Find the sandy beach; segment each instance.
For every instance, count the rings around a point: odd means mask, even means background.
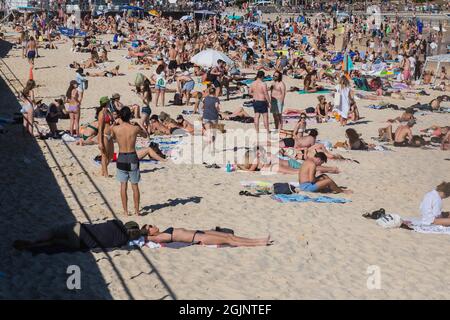
[[[390,151],[335,151],[360,163],[329,161],[330,165],[339,167],[343,173],[332,177],[340,184],[354,190],[354,194],[344,196],[352,202],[344,204],[322,203],[280,203],[267,196],[257,198],[240,196],[241,181],[291,182],[298,179],[296,175],[265,175],[247,172],[225,172],[223,162],[220,169],[209,169],[200,164],[144,163],[141,167],[141,205],[146,215],[137,217],[123,217],[118,184],[115,178],[98,177],[99,168],[92,159],[99,153],[97,146],[79,146],[59,140],[37,140],[23,135],[21,125],[9,125],[7,133],[0,134],[0,234],[0,298],[15,299],[419,299],[447,299],[450,282],[450,272],[447,264],[449,235],[418,233],[402,229],[386,230],[360,215],[382,208],[405,217],[418,217],[421,198],[442,181],[450,181],[450,152],[432,148],[396,148],[389,145]],[[176,250],[167,248],[85,253],[65,253],[53,255],[38,255],[14,250],[10,244],[17,238],[32,238],[48,228],[64,222],[97,222],[115,217],[127,221],[156,224],[162,228],[173,226],[191,229],[211,229],[217,226],[231,228],[241,236],[262,237],[270,234],[276,245],[256,248],[214,248],[192,246]],[[87,58],[89,54],[70,52],[70,42],[58,45],[58,50],[41,50],[34,72],[34,78],[39,86],[35,93],[47,103],[65,93],[69,82],[75,77],[74,69],[68,68],[69,63]],[[125,49],[110,51],[108,68],[118,64],[126,75],[113,78],[91,78],[82,104],[81,124],[92,120],[100,97],[119,91],[123,104],[141,103],[128,84],[139,71],[150,76],[151,71],[129,65]],[[370,109],[366,107],[375,101],[357,100],[362,119],[351,127],[357,130],[367,142],[378,135],[377,129],[383,126],[388,118],[399,116],[402,111]],[[28,62],[20,57],[21,51],[1,41],[2,60],[23,84],[29,76]],[[14,93],[2,77],[0,84],[0,116],[6,116],[19,111],[20,107]],[[345,140],[345,128],[336,123],[310,125],[319,130],[319,138],[333,143]],[[318,95],[288,92],[285,107],[300,109],[316,105]],[[415,132],[433,125],[450,125],[450,114],[434,113],[419,114]],[[68,290],[66,284],[70,264],[81,268],[81,290]],[[428,102],[441,93],[419,85],[432,95],[403,100],[383,99],[406,108],[417,102]],[[371,265],[378,267],[381,275],[381,287],[372,291],[367,285]],[[180,106],[152,108],[155,115],[163,111],[175,118],[185,107]],[[226,101],[221,97],[223,110],[234,111],[245,99],[233,99]],[[223,120],[226,130],[250,128],[254,125]],[[285,77],[286,86],[302,86],[300,81]],[[58,127],[68,129],[68,120],[59,120]],[[450,209],[450,199],[445,199],[443,208]],[[172,100],[174,93],[168,93],[165,101]],[[110,164],[110,173],[115,174],[115,164]],[[187,119],[193,120],[199,117],[191,114]]]

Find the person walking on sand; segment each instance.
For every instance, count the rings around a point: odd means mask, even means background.
[[[34,65],[34,59],[37,57],[38,53],[37,44],[34,38],[35,37],[30,37],[28,42],[27,43],[26,51],[26,55],[30,64],[30,65],[33,69]]]
[[[265,75],[264,71],[260,70],[257,73],[256,79],[251,85],[249,89],[249,93],[253,96],[253,104],[255,115],[254,121],[257,134],[259,131],[259,119],[262,114],[264,126],[267,132],[269,131],[268,108],[271,102],[267,86],[263,81]]]
[[[112,136],[117,142],[119,146],[119,152],[117,160],[117,169],[116,178],[121,184],[121,197],[124,214],[128,216],[128,197],[127,195],[128,181],[130,181],[133,192],[134,206],[136,215],[139,215],[139,211],[140,193],[138,184],[140,180],[139,159],[135,149],[136,139],[138,135],[145,137],[147,137],[147,130],[137,122],[134,124],[130,124],[131,112],[130,107],[123,107],[119,112],[119,125],[112,128],[111,131]]]

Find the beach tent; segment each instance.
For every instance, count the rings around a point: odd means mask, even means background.
[[[425,71],[429,63],[436,63],[436,69],[434,73],[435,74],[433,83],[435,82],[439,72],[439,70],[442,64],[449,64],[450,62],[450,54],[441,54],[443,55],[439,55],[431,56],[427,57],[426,60],[424,67],[424,69]]]
[[[212,67],[217,65],[217,60],[222,60],[226,63],[230,65],[234,63],[227,55],[221,52],[215,50],[209,49],[200,52],[192,57],[190,61],[195,64],[204,67]]]
[[[268,38],[268,26],[265,24],[254,22],[246,22],[240,25],[246,29],[255,29],[264,30],[265,34],[265,40],[266,46],[267,48]]]

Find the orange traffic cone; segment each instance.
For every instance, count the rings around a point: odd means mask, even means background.
[[[33,67],[30,67],[29,74],[29,80],[34,80],[33,71]]]

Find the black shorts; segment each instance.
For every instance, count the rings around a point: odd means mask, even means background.
[[[393,146],[394,145],[396,147],[405,147],[410,146],[408,142],[406,141],[402,141],[404,142],[394,142]]]
[[[267,101],[254,101],[253,104],[254,112],[257,113],[268,113],[268,105]]]
[[[168,66],[169,70],[173,70],[177,68],[177,64],[176,60],[170,60]]]
[[[215,78],[212,82],[213,86],[216,88],[217,88],[221,87],[221,83],[216,79]]]
[[[285,138],[282,140],[285,146],[285,147],[289,147],[290,148],[295,146],[295,140],[292,138]]]

